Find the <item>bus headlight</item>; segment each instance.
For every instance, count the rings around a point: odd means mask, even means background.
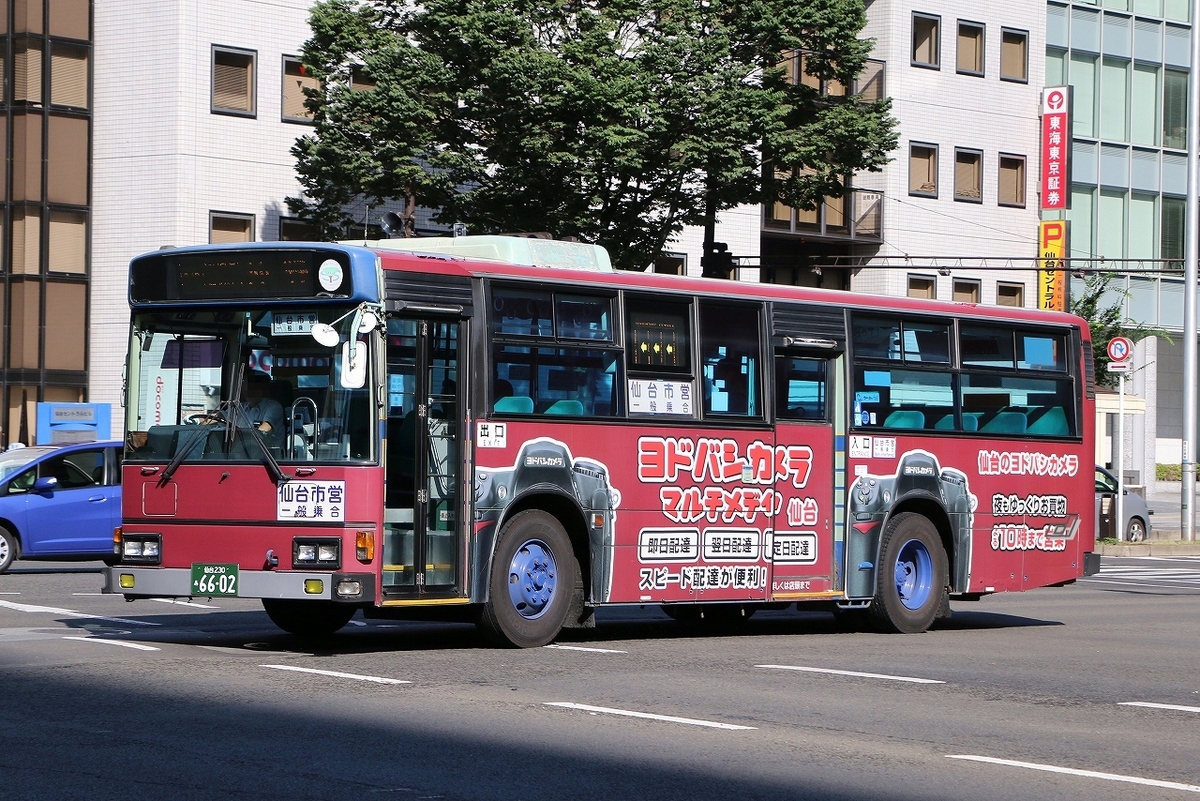
[[[124,533],[120,543],[121,549],[120,554],[122,561],[147,564],[159,564],[161,560],[161,534],[132,534]]]
[[[336,569],[340,567],[340,540],[336,538],[324,538],[298,537],[293,540],[293,567],[315,567],[329,569]]]

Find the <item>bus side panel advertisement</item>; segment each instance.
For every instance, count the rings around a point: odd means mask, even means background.
[[[896,504],[915,497],[934,498],[946,509],[953,538],[949,578],[953,593],[978,593],[1021,590],[1076,579],[1080,574],[1083,553],[1094,548],[1094,515],[1090,464],[1076,446],[993,440],[949,441],[938,438],[902,437],[898,447],[876,448],[870,439],[896,439],[855,435],[851,448],[861,458],[849,460],[854,476],[849,493],[848,564],[871,560],[883,523]],[[857,587],[853,570],[846,581],[850,595],[870,595],[870,587]],[[898,455],[879,458],[880,452]]]
[[[600,439],[589,428],[560,427],[556,433],[568,442],[540,436],[536,425],[509,423],[504,446],[476,450],[476,507],[479,522],[500,520],[508,503],[528,492],[555,488],[574,497],[587,518],[592,566],[591,599],[603,602],[763,601],[773,597],[827,596],[832,590],[832,438],[827,426],[795,427],[811,433],[812,443],[794,433],[794,443],[777,444],[771,433],[692,430],[646,432],[645,428],[612,428]]]

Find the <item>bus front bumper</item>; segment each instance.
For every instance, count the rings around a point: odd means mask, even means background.
[[[239,571],[236,595],[210,595],[192,590],[192,570],[185,568],[159,568],[139,566],[115,566],[104,568],[104,593],[124,595],[127,599],[157,598],[236,597],[264,599],[330,600],[351,603],[373,603],[375,599],[375,581],[374,574],[284,571]]]

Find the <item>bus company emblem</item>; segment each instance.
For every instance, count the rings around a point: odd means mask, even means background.
[[[561,457],[556,457],[533,455],[527,455],[524,461],[525,467],[551,467],[560,468],[565,467],[566,463],[565,459]]]

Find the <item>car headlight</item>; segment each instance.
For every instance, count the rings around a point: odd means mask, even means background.
[[[326,569],[336,569],[340,567],[340,559],[341,541],[336,538],[324,538],[298,537],[293,540],[293,567],[314,567]]]
[[[161,534],[137,534],[123,533],[120,545],[121,549],[120,554],[122,561],[149,564],[159,564],[161,560]]]

